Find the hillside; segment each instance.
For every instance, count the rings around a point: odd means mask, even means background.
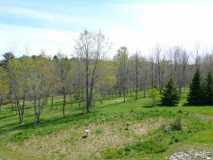
[[[67,110],[66,117],[62,117],[60,101],[58,97],[53,109],[49,105],[45,106],[42,114],[40,126],[33,125],[33,109],[29,104],[26,110],[25,123],[21,128],[17,124],[18,118],[15,113],[9,106],[3,108],[0,114],[0,158],[4,160],[47,160],[52,159],[59,160],[66,160],[115,159],[128,160],[132,159],[162,160],[166,159],[171,155],[179,151],[202,150],[210,153],[213,149],[213,107],[209,106],[196,107],[192,106],[184,106],[180,103],[178,107],[170,107],[164,106],[150,107],[151,101],[149,97],[140,99],[136,101],[130,96],[124,104],[120,98],[102,101],[103,103],[97,102],[91,113],[85,114],[81,113],[82,109],[77,104],[67,105]],[[85,136],[85,130],[88,130],[88,136]],[[185,100],[182,97],[182,102]]]

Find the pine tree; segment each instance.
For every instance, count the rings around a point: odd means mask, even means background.
[[[202,94],[203,92],[201,84],[201,78],[199,69],[197,69],[193,77],[192,82],[190,86],[190,92],[188,98],[188,103],[191,105],[199,105],[203,103],[203,94]]]
[[[210,105],[212,105],[213,103],[213,79],[212,74],[213,73],[209,72],[206,78],[206,82],[204,88],[205,104]]]
[[[179,95],[176,87],[175,86],[175,85],[172,79],[170,79],[167,84],[165,88],[162,93],[162,99],[161,101],[162,105],[170,106],[174,106],[177,105],[177,104],[179,100]]]

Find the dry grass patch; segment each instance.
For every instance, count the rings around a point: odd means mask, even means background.
[[[38,157],[48,157],[55,160],[61,159],[68,160],[90,159],[101,158],[100,152],[107,148],[111,147],[115,148],[136,141],[138,137],[146,134],[152,130],[158,128],[167,121],[161,118],[148,119],[141,121],[126,122],[122,121],[110,122],[98,123],[100,124],[94,123],[87,126],[73,126],[69,128],[56,133],[45,136],[36,136],[26,140],[21,144],[10,144],[9,147],[15,151],[24,152],[30,154],[38,155]],[[90,130],[89,136],[86,138],[82,138],[85,128]]]
[[[163,125],[165,125],[169,123],[168,120],[167,120],[163,118],[149,118],[151,119],[147,119],[141,122],[133,124],[130,128],[136,135],[141,136],[139,135],[144,135],[148,133],[154,129],[160,128]]]

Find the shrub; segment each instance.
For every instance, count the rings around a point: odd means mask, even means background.
[[[171,123],[171,129],[174,131],[178,131],[182,130],[182,122],[180,117],[178,117],[178,119],[177,117],[173,123]]]
[[[149,90],[149,95],[152,101],[152,105],[151,103],[152,107],[156,106],[158,96],[159,97],[160,97],[160,93],[158,89],[154,88],[153,88]]]

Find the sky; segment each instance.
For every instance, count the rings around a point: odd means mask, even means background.
[[[44,50],[48,55],[54,55],[59,51],[69,56],[73,54],[73,50],[75,42],[82,31],[86,29],[92,32],[97,32],[100,30],[106,35],[112,44],[112,48],[108,56],[113,56],[120,46],[126,46],[132,54],[139,50],[145,55],[149,55],[157,45],[163,48],[167,48],[175,46],[180,46],[189,50],[193,50],[199,46],[199,48],[213,50],[213,0],[35,0],[0,0],[0,55],[9,51],[13,51],[16,56],[38,54]]]

